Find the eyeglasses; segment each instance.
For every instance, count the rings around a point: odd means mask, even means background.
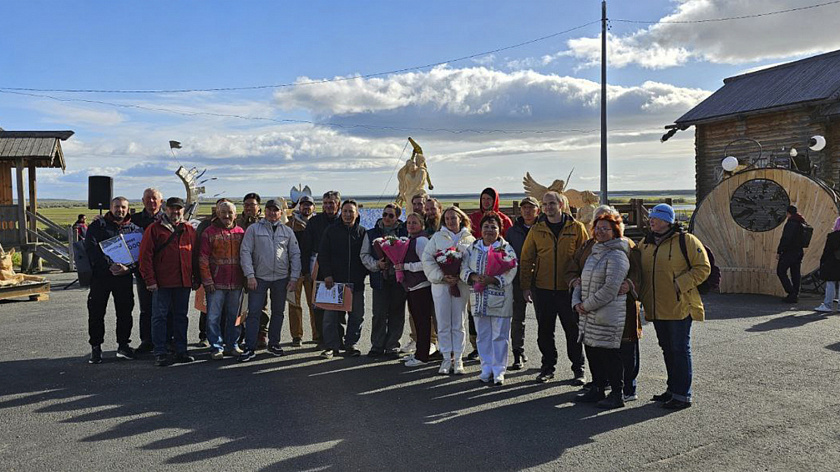
[[[382,216],[384,218],[396,218],[396,215],[393,213],[383,213]]]

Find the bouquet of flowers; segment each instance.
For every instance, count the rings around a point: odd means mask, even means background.
[[[435,259],[444,274],[457,277],[460,275],[461,263],[463,256],[457,247],[450,247],[443,250],[438,250],[435,254]],[[462,296],[457,284],[449,287],[450,296],[458,297]]]
[[[484,275],[495,277],[505,273],[512,268],[516,267],[517,263],[516,258],[508,255],[505,250],[500,247],[490,249],[487,253],[487,260],[485,266]],[[475,283],[473,286],[474,290],[479,293],[483,292],[486,287],[480,283]]]
[[[385,237],[376,238],[373,242],[375,250],[380,259],[387,256],[392,264],[402,264],[409,247],[410,239],[406,237],[385,236]],[[396,279],[399,284],[404,280],[404,274],[402,270],[396,270]]]

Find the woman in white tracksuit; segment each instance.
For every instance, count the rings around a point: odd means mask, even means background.
[[[455,246],[462,254],[475,239],[471,234],[469,217],[457,207],[451,206],[445,210],[443,216],[444,224],[439,231],[435,233],[426,245],[421,259],[426,277],[431,284],[437,324],[439,349],[444,357],[439,372],[445,375],[453,368],[455,374],[465,374],[462,357],[465,348],[468,292],[468,286],[456,276],[444,275],[435,258],[435,253]],[[458,286],[461,296],[455,297],[450,294],[449,286]]]
[[[481,362],[481,373],[478,380],[488,384],[492,379],[496,385],[503,385],[507,365],[511,334],[511,321],[513,314],[513,280],[517,271],[516,264],[504,273],[496,276],[486,275],[488,252],[500,250],[504,252],[506,257],[516,262],[516,255],[512,246],[499,236],[503,226],[501,218],[495,212],[487,212],[480,221],[482,239],[474,241],[467,249],[465,257],[462,262],[461,279],[470,285],[470,299],[477,332],[477,345]],[[485,288],[480,293],[474,290],[475,283],[482,283]]]

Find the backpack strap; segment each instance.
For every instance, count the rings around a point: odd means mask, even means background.
[[[160,246],[155,247],[154,252],[154,256],[156,256],[174,240],[174,239],[182,234],[184,230],[183,224],[178,226],[164,243]]]
[[[692,266],[689,259],[687,249],[685,234],[684,232],[680,232],[679,237],[679,243],[681,252],[687,263],[689,270],[691,270]]]

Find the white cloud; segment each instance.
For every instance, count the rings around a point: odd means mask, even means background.
[[[623,67],[633,64],[652,69],[680,66],[691,60],[700,60],[715,63],[737,64],[810,55],[840,48],[840,32],[835,26],[840,5],[831,5],[807,10],[729,21],[694,23],[677,23],[708,19],[738,17],[797,8],[814,4],[813,0],[766,0],[759,2],[748,0],[678,0],[675,12],[660,19],[657,23],[624,36],[608,36],[609,63],[613,67]],[[568,53],[587,67],[600,64],[600,37],[571,39],[567,43]]]

